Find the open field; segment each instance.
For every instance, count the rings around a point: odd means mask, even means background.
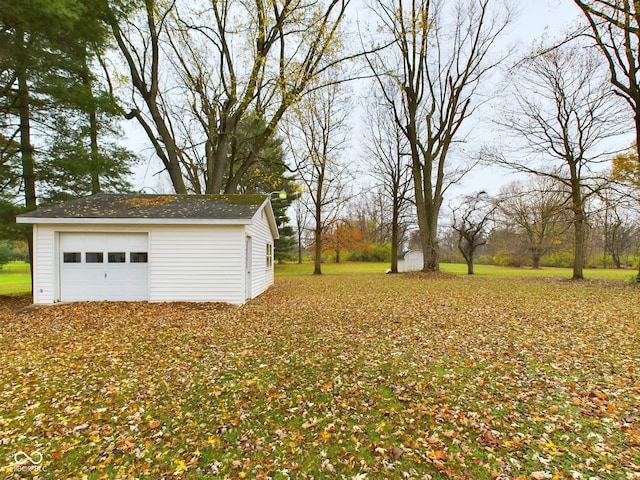
[[[28,294],[31,290],[30,270],[29,265],[23,262],[12,262],[5,265],[0,272],[0,295],[21,295]],[[572,274],[571,268],[544,268],[537,270],[526,268],[515,268],[484,265],[476,265],[476,276],[519,277],[523,276],[530,277],[547,277],[570,278]],[[343,273],[378,273],[385,272],[390,266],[386,263],[349,262],[338,264],[328,263],[323,265],[323,272],[328,274]],[[637,270],[595,269],[587,269],[584,274],[589,278],[604,278],[617,279],[631,283],[637,274]],[[313,272],[313,265],[309,263],[300,264],[289,263],[276,266],[276,275],[280,276],[309,274]],[[466,275],[466,266],[462,264],[442,264],[441,268],[443,272]]]
[[[22,262],[11,262],[2,266],[0,270],[0,295],[23,295],[31,292],[31,287],[30,268],[29,264]]]
[[[3,299],[0,305],[0,402],[0,469],[7,478],[31,477],[16,464],[16,452],[41,453],[40,478],[167,478],[526,479],[639,479],[640,467],[640,290],[623,280],[597,279],[574,283],[560,278],[510,277],[478,271],[478,276],[388,274],[326,267],[327,276],[318,277],[295,271],[295,266],[278,267],[277,284],[264,295],[239,309],[203,304],[77,303],[12,313],[24,299]]]
[[[491,265],[475,265],[475,277],[525,277],[548,278],[563,278],[570,279],[572,275],[572,268],[545,267],[536,270],[526,267],[522,268],[506,267]],[[322,273],[333,274],[378,273],[384,273],[389,267],[389,263],[355,262],[345,262],[340,264],[330,263],[322,263]],[[605,279],[620,280],[631,283],[638,273],[637,269],[584,269],[586,279]],[[284,264],[276,265],[276,275],[301,275],[313,273],[313,263],[298,264],[293,262]],[[441,272],[467,276],[467,267],[463,264],[457,264],[441,263]]]

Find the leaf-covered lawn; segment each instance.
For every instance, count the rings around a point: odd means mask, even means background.
[[[5,299],[0,306],[0,403],[0,467],[8,478],[245,478],[282,478],[627,479],[640,478],[640,290],[625,284],[594,280],[578,283],[560,280],[406,276],[365,275],[287,276],[261,297],[237,310],[219,305],[120,303],[67,304],[15,314],[16,299]],[[13,458],[17,452],[42,453],[41,470],[24,471],[31,464],[23,457]]]

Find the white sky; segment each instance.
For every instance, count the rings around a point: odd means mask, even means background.
[[[521,11],[517,24],[521,26],[518,29],[518,34],[526,44],[540,38],[545,34],[552,38],[559,36],[574,23],[579,17],[580,12],[578,8],[572,0],[531,0],[533,1],[522,2]]]

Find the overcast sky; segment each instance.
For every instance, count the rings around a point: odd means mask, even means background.
[[[520,13],[517,23],[520,26],[519,31],[523,41],[530,43],[535,40],[546,34],[551,38],[561,35],[563,31],[576,22],[580,13],[573,0],[535,0],[531,1],[522,2]]]

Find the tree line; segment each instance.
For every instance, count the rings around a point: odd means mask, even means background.
[[[573,212],[567,204],[568,193],[561,183],[548,178],[529,175],[525,179],[507,183],[494,196],[482,191],[455,199],[449,206],[449,215],[444,215],[438,238],[440,256],[444,262],[467,263],[468,274],[473,274],[475,263],[505,266],[540,268],[545,266],[574,267],[575,241],[573,230]],[[391,262],[394,226],[398,231],[402,253],[422,247],[412,207],[406,209],[398,222],[394,221],[390,201],[381,187],[353,198],[323,231],[321,239],[321,248],[318,254],[314,231],[303,223],[297,224],[294,229],[299,235],[300,243],[291,244],[288,251],[281,252],[280,260],[295,261],[321,256],[321,262],[362,261]],[[638,209],[633,200],[612,185],[589,199],[585,206],[587,224],[584,235],[584,249],[585,267],[602,268],[628,268],[634,265],[638,256]],[[621,159],[628,159],[629,154],[622,154],[613,162],[616,171]]]
[[[343,212],[349,201],[363,193],[354,191],[354,177],[370,176],[389,210],[391,270],[395,272],[406,215],[415,219],[426,272],[440,269],[443,207],[456,186],[478,165],[498,165],[552,182],[563,207],[564,223],[572,226],[574,278],[582,278],[594,199],[625,197],[637,202],[638,140],[640,133],[640,93],[637,58],[640,27],[634,1],[572,0],[582,12],[584,23],[560,40],[523,52],[505,47],[505,39],[516,14],[509,0],[373,0],[366,5],[368,20],[354,24],[351,0],[257,0],[248,3],[229,0],[159,2],[155,0],[6,0],[0,8],[0,177],[5,221],[19,210],[101,191],[131,191],[131,172],[143,159],[122,145],[122,121],[137,122],[159,171],[173,193],[246,193],[288,190],[291,201],[277,205],[282,225],[293,215],[280,250],[302,243],[303,231],[312,230],[317,274],[321,273],[322,239],[345,223]],[[460,253],[472,263],[472,248],[495,221],[497,208],[490,207],[491,216],[477,216],[491,202],[474,192],[453,209],[452,227],[459,236]],[[365,173],[354,170],[350,149],[354,104],[353,81],[367,89],[363,142]],[[505,132],[488,144],[474,136],[480,122],[494,125],[484,130]],[[621,154],[620,135],[635,132],[633,150]],[[626,155],[626,167],[609,168],[613,158]]]

